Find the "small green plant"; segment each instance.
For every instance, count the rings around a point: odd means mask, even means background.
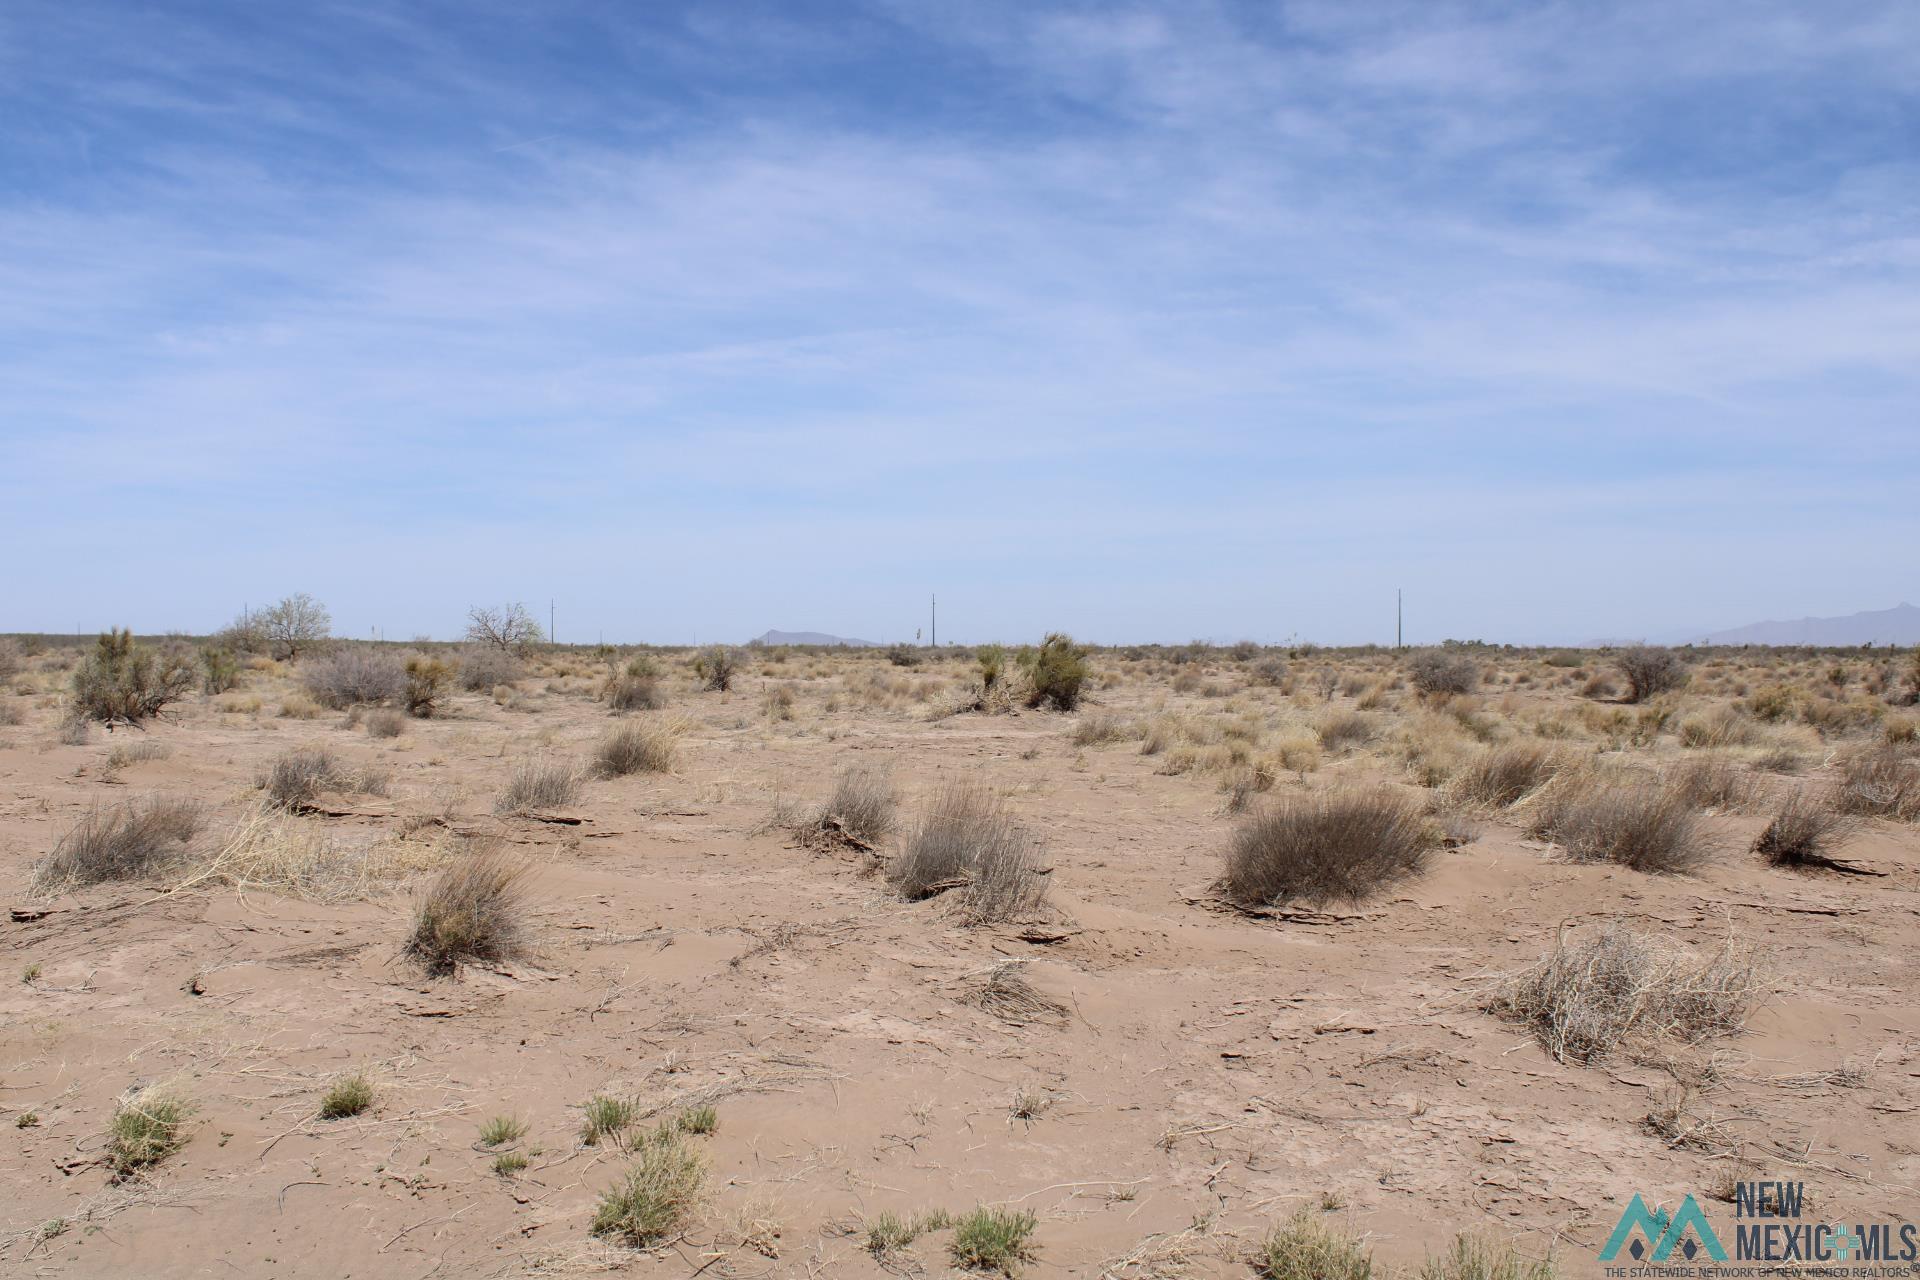
[[[355,1073],[335,1079],[323,1095],[319,1106],[318,1117],[324,1120],[342,1119],[362,1114],[372,1107],[375,1095],[372,1084],[364,1074]]]
[[[492,1171],[501,1176],[512,1176],[530,1167],[531,1159],[527,1154],[515,1151],[497,1153],[491,1164]]]
[[[1087,660],[1088,649],[1077,645],[1065,633],[1049,633],[1037,650],[1023,654],[1023,663],[1027,668],[1030,684],[1027,700],[1030,707],[1051,706],[1060,711],[1073,711],[1079,704],[1083,686],[1092,673]]]
[[[1357,1241],[1326,1226],[1304,1209],[1287,1223],[1270,1231],[1257,1248],[1252,1263],[1256,1274],[1266,1280],[1369,1280],[1372,1275],[1371,1255],[1363,1251]]]
[[[676,1126],[681,1133],[696,1135],[709,1135],[717,1131],[718,1123],[717,1111],[711,1106],[699,1106],[682,1112],[677,1118]]]
[[[199,656],[202,670],[201,684],[203,692],[210,696],[228,692],[239,684],[241,670],[238,658],[227,648],[216,646],[201,648]]]
[[[683,1231],[703,1191],[707,1165],[702,1155],[669,1129],[652,1134],[638,1149],[636,1162],[627,1169],[620,1182],[603,1193],[590,1228],[592,1235],[613,1237],[635,1247],[646,1247],[675,1237]]]
[[[911,1246],[920,1235],[952,1226],[952,1216],[944,1210],[937,1209],[906,1217],[888,1210],[880,1213],[866,1223],[865,1246],[870,1253],[883,1261]]]
[[[37,1113],[30,1110],[21,1113],[16,1120],[16,1128],[25,1129],[37,1127],[41,1121]]]
[[[996,1271],[1012,1277],[1018,1264],[1032,1260],[1034,1253],[1029,1239],[1037,1225],[1037,1215],[1031,1211],[1017,1211],[981,1206],[954,1222],[954,1236],[950,1246],[950,1256],[956,1266],[967,1269]]]
[[[185,1143],[186,1127],[194,1109],[190,1102],[163,1087],[153,1086],[121,1100],[108,1125],[108,1161],[118,1178],[126,1178],[158,1163],[174,1153]]]
[[[981,677],[983,692],[992,693],[1000,682],[1005,672],[1006,650],[1002,645],[996,643],[980,646],[976,652],[976,659]]]
[[[42,974],[42,965],[38,962],[30,962],[21,970],[21,982],[30,985],[38,981]]]
[[[1521,1256],[1510,1243],[1502,1244],[1467,1235],[1457,1236],[1446,1256],[1428,1259],[1419,1274],[1419,1280],[1556,1280],[1556,1269],[1551,1259],[1532,1259]]]
[[[583,1106],[583,1120],[580,1139],[586,1146],[597,1146],[609,1140],[617,1143],[626,1130],[632,1127],[638,1118],[638,1109],[633,1100],[602,1095],[593,1095]]]
[[[737,675],[739,666],[737,656],[729,649],[723,646],[716,646],[693,658],[693,669],[707,691],[728,692]]]
[[[489,1148],[504,1146],[518,1141],[528,1130],[527,1124],[515,1116],[495,1116],[479,1126],[479,1140],[482,1146]]]

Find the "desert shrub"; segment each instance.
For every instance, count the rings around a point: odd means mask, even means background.
[[[523,604],[515,602],[500,606],[473,606],[469,611],[466,638],[470,644],[516,657],[523,657],[544,638],[542,628]]]
[[[295,811],[309,807],[320,792],[338,788],[347,778],[345,767],[335,755],[324,747],[300,747],[281,753],[256,778],[256,785],[265,792],[267,800],[275,807]]]
[[[364,1074],[355,1073],[338,1078],[331,1083],[323,1095],[317,1111],[318,1119],[327,1120],[347,1118],[362,1114],[372,1107],[375,1095],[373,1085]]]
[[[1272,687],[1280,687],[1285,683],[1288,668],[1284,660],[1275,655],[1259,658],[1252,666],[1249,673],[1251,683],[1259,686]]]
[[[899,667],[913,667],[920,663],[920,654],[916,648],[903,643],[896,643],[888,647],[885,656],[890,664]]]
[[[1753,850],[1772,866],[1801,868],[1832,865],[1831,855],[1835,848],[1854,828],[1856,820],[1852,815],[1836,812],[1824,798],[1801,786],[1789,792],[1755,842]]]
[[[726,692],[730,689],[739,672],[738,658],[732,650],[724,646],[714,646],[694,658],[692,665],[695,675],[701,680],[703,688],[709,691]]]
[[[529,1125],[518,1117],[503,1115],[490,1118],[478,1127],[478,1139],[481,1146],[491,1149],[518,1142],[528,1131]]]
[[[1333,1230],[1304,1207],[1286,1223],[1271,1230],[1256,1247],[1251,1263],[1255,1274],[1265,1280],[1369,1280],[1373,1273],[1371,1257],[1356,1239]]]
[[[1316,734],[1321,745],[1328,751],[1337,752],[1353,747],[1361,746],[1371,741],[1375,734],[1374,722],[1368,715],[1355,711],[1333,711],[1322,717],[1316,727]]]
[[[1686,718],[1681,722],[1678,734],[1682,747],[1715,749],[1727,747],[1751,745],[1759,739],[1760,730],[1734,706],[1721,706],[1706,714]]]
[[[1412,654],[1407,661],[1408,678],[1421,693],[1432,695],[1471,693],[1480,683],[1480,665],[1466,654],[1444,649],[1425,649]]]
[[[904,1217],[891,1211],[880,1212],[865,1222],[865,1249],[884,1263],[909,1246],[921,1235],[953,1226],[952,1216],[942,1209]]]
[[[404,665],[405,684],[403,697],[408,715],[419,718],[431,718],[441,707],[454,675],[454,667],[439,659],[427,657],[415,657],[407,660]]]
[[[1512,1244],[1464,1234],[1456,1237],[1447,1255],[1429,1258],[1419,1272],[1419,1280],[1556,1280],[1557,1272],[1551,1259],[1530,1259],[1520,1254]]]
[[[593,1147],[605,1144],[620,1145],[626,1131],[634,1126],[640,1118],[640,1107],[631,1098],[597,1094],[589,1098],[581,1109],[583,1117],[580,1138],[583,1145]]]
[[[1466,803],[1504,807],[1511,806],[1547,782],[1565,767],[1564,756],[1553,747],[1535,742],[1517,742],[1509,745],[1486,749],[1467,763],[1452,777],[1451,786],[1455,797]]]
[[[371,705],[400,700],[406,692],[407,676],[404,662],[396,655],[360,645],[343,645],[310,660],[302,669],[302,682],[309,696],[321,705],[336,710],[356,705]]]
[[[989,692],[993,691],[1004,676],[1006,664],[1006,652],[1003,646],[996,643],[990,643],[979,647],[974,655],[983,688]]]
[[[687,1227],[703,1190],[706,1174],[706,1159],[676,1132],[663,1132],[640,1146],[635,1162],[625,1171],[620,1182],[603,1193],[590,1227],[591,1234],[616,1238],[633,1247],[647,1247],[676,1237]]]
[[[1583,861],[1610,861],[1647,873],[1681,874],[1695,869],[1711,852],[1711,845],[1688,796],[1678,788],[1653,781],[1622,779],[1599,773],[1563,776],[1543,797],[1531,824],[1532,835],[1558,843],[1570,856]]]
[[[1614,664],[1628,684],[1627,702],[1638,703],[1662,693],[1673,691],[1685,685],[1689,674],[1681,655],[1674,650],[1662,647],[1640,645],[1623,650],[1614,657]]]
[[[1851,755],[1841,766],[1841,777],[1835,792],[1834,806],[1842,813],[1864,817],[1877,817],[1901,821],[1912,821],[1920,817],[1920,765],[1905,757],[1895,748],[1885,746]]]
[[[396,738],[404,732],[406,724],[406,717],[396,710],[386,709],[377,709],[368,715],[365,722],[368,735],[373,738],[384,739]]]
[[[1747,704],[1749,712],[1757,719],[1772,723],[1797,718],[1805,698],[1804,692],[1795,687],[1782,684],[1776,684],[1759,689],[1749,696]]]
[[[659,674],[655,664],[644,655],[628,663],[624,669],[611,675],[602,687],[601,696],[612,712],[621,713],[643,710],[657,710],[666,706],[666,697],[660,685]]]
[[[897,820],[897,799],[891,775],[883,767],[868,765],[853,765],[842,770],[836,778],[833,792],[826,803],[822,819],[823,824],[830,820],[841,831],[868,845],[875,845],[894,832]]]
[[[6,698],[0,694],[0,726],[16,727],[24,724],[27,717],[26,710],[20,701]]]
[[[1294,794],[1254,814],[1237,826],[1230,841],[1222,887],[1229,900],[1248,908],[1300,901],[1316,907],[1332,901],[1363,902],[1394,881],[1421,872],[1438,836],[1414,804],[1393,789],[1351,789]]]
[[[91,810],[34,869],[33,884],[42,891],[139,878],[177,863],[205,821],[205,812],[197,800],[153,797],[143,802],[127,802],[105,810]]]
[[[1132,722],[1110,712],[1095,712],[1079,719],[1074,725],[1070,735],[1071,741],[1078,747],[1095,746],[1122,740],[1138,735],[1139,731]]]
[[[0,640],[0,683],[11,680],[23,669],[24,661],[20,647],[13,640]]]
[[[1684,760],[1666,773],[1665,784],[1689,805],[1698,809],[1731,813],[1744,811],[1761,798],[1760,782],[1753,773],[1735,761],[1716,755]]]
[[[637,772],[672,772],[679,739],[685,728],[684,723],[678,720],[650,717],[620,725],[603,737],[595,751],[592,767],[599,776],[607,778],[627,776]]]
[[[463,647],[458,657],[458,682],[466,691],[486,693],[501,685],[510,685],[521,677],[521,664],[514,654],[506,650],[485,645],[469,644]]]
[[[231,650],[215,646],[202,647],[199,653],[201,668],[201,685],[203,692],[210,696],[228,692],[238,685],[241,675],[239,660]]]
[[[253,616],[252,625],[263,639],[265,648],[276,658],[295,662],[303,654],[324,644],[330,635],[331,619],[326,608],[304,593],[297,593],[284,599],[271,608]]]
[[[404,950],[435,974],[452,973],[461,962],[501,962],[520,958],[528,953],[524,883],[530,867],[495,845],[478,848],[436,876],[418,900]]]
[[[955,1266],[965,1269],[995,1271],[1011,1277],[1019,1265],[1034,1258],[1031,1237],[1037,1225],[1037,1215],[1032,1211],[1018,1211],[996,1207],[981,1206],[955,1220],[949,1255]]]
[[[978,923],[1012,919],[1038,908],[1047,894],[1044,874],[1038,867],[1039,844],[1036,837],[1010,816],[1000,798],[976,783],[954,782],[942,789],[908,832],[900,854],[887,865],[887,880],[907,900],[921,900],[951,889],[964,889],[964,915]]]
[[[580,771],[570,762],[535,757],[522,760],[513,770],[506,785],[495,798],[494,813],[503,815],[547,812],[567,807],[578,799],[582,785]]]
[[[191,1102],[165,1086],[152,1086],[120,1100],[109,1122],[107,1159],[117,1178],[127,1178],[161,1162],[185,1145],[188,1123],[195,1109]]]
[[[162,712],[166,705],[185,695],[198,682],[192,665],[183,652],[159,653],[134,641],[131,631],[117,629],[100,635],[95,645],[73,675],[71,711],[76,719],[109,723],[138,724]]]
[[[1049,633],[1038,648],[1025,655],[1024,665],[1030,684],[1026,701],[1030,707],[1050,706],[1061,711],[1072,711],[1078,706],[1084,684],[1091,674],[1085,647],[1075,645],[1071,638],[1063,633]]]
[[[1908,717],[1888,718],[1883,729],[1883,741],[1890,746],[1912,745],[1920,741],[1920,722]]]
[[[1529,1026],[1543,1047],[1558,1060],[1592,1064],[1605,1061],[1629,1041],[1651,1041],[1668,1038],[1690,1044],[1739,1030],[1763,990],[1756,959],[1738,948],[1730,936],[1719,951],[1704,958],[1617,921],[1580,940],[1558,939],[1550,955],[1506,981],[1488,1004],[1489,1011]]]

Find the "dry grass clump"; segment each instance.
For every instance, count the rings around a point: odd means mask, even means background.
[[[635,1248],[649,1247],[676,1238],[686,1229],[703,1192],[707,1169],[706,1159],[675,1129],[664,1126],[638,1147],[635,1162],[625,1171],[620,1182],[603,1193],[590,1227],[591,1234],[615,1238]]]
[[[242,815],[211,855],[190,865],[188,874],[172,886],[174,890],[202,883],[226,884],[242,892],[258,890],[321,902],[342,902],[368,897],[386,883],[445,864],[447,843],[385,838],[366,845],[351,845],[335,841],[322,825],[293,816],[264,802]]]
[[[665,707],[667,698],[661,683],[658,669],[650,658],[642,655],[633,659],[623,668],[610,675],[601,688],[600,695],[613,713],[620,714],[643,710],[657,710]]]
[[[1083,748],[1102,745],[1141,736],[1144,731],[1134,722],[1111,712],[1101,711],[1083,716],[1072,728],[1070,739],[1075,746]]]
[[[522,760],[513,770],[506,785],[496,796],[493,807],[496,814],[506,815],[549,812],[567,807],[579,798],[583,783],[579,769],[571,762],[536,757]]]
[[[1303,1208],[1285,1224],[1273,1228],[1257,1246],[1250,1262],[1255,1274],[1265,1280],[1369,1280],[1373,1274],[1371,1255],[1365,1251],[1359,1241],[1324,1224],[1310,1210]]]
[[[1036,1257],[1030,1240],[1039,1220],[1033,1211],[1018,1211],[996,1207],[981,1206],[953,1221],[954,1234],[949,1246],[950,1258],[956,1267],[969,1270],[994,1271],[1011,1278],[1021,1263],[1032,1261]]]
[[[378,704],[402,700],[406,692],[407,678],[404,661],[396,655],[356,645],[342,645],[307,661],[302,667],[302,682],[308,694],[322,706],[337,710],[355,705]]]
[[[369,795],[384,795],[389,787],[386,774],[372,765],[353,770],[325,747],[309,746],[284,751],[256,776],[256,783],[272,806],[294,812],[310,809],[322,791],[346,791]]]
[[[1501,807],[1512,806],[1548,782],[1566,767],[1567,762],[1562,752],[1547,744],[1523,741],[1482,751],[1454,774],[1450,784],[1453,796],[1461,802]]]
[[[347,1118],[362,1114],[371,1108],[375,1099],[375,1090],[367,1076],[360,1073],[353,1073],[334,1079],[324,1093],[317,1111],[318,1119],[327,1120]]]
[[[191,1102],[166,1086],[152,1086],[122,1098],[108,1124],[107,1160],[117,1179],[130,1177],[162,1161],[185,1145],[188,1123],[195,1109]]]
[[[522,674],[521,663],[511,652],[491,645],[469,644],[462,648],[457,660],[457,678],[461,687],[469,692],[489,693],[498,686],[514,684]]]
[[[390,739],[399,737],[405,730],[407,717],[396,710],[380,709],[368,714],[365,723],[368,737],[379,739]]]
[[[1336,711],[1323,716],[1317,724],[1315,732],[1322,747],[1331,752],[1339,752],[1353,747],[1364,746],[1374,738],[1376,731],[1373,719],[1364,713],[1356,711]]]
[[[1667,773],[1667,785],[1693,807],[1726,813],[1742,812],[1759,802],[1762,794],[1760,783],[1754,774],[1735,761],[1720,756],[1709,756],[1683,761]]]
[[[1857,820],[1852,815],[1836,812],[1825,798],[1803,787],[1790,792],[1755,842],[1753,850],[1772,866],[1793,868],[1834,867],[1832,851],[1855,827]]]
[[[1010,816],[1002,799],[979,784],[959,780],[941,790],[907,834],[901,853],[887,864],[887,879],[901,896],[915,902],[955,888],[963,891],[963,914],[975,923],[1011,920],[1038,910],[1046,898],[1045,872],[1039,867],[1039,839]]]
[[[1693,870],[1713,851],[1698,814],[1684,791],[1655,781],[1617,777],[1602,771],[1563,775],[1541,798],[1530,825],[1531,834],[1560,845],[1570,856],[1583,861],[1610,861],[1647,873],[1680,874]]]
[[[881,766],[853,765],[841,771],[817,825],[822,831],[842,833],[867,846],[875,845],[893,832],[897,822],[897,798],[890,773]]]
[[[1841,778],[1835,792],[1835,805],[1842,813],[1864,817],[1877,817],[1901,821],[1913,821],[1920,816],[1920,766],[1893,747],[1884,746],[1856,754],[1843,762]]]
[[[526,930],[524,884],[530,866],[494,845],[481,847],[442,871],[419,898],[404,950],[434,974],[452,973],[462,962],[503,962],[524,957],[530,949]]]
[[[1673,1039],[1689,1044],[1740,1030],[1763,989],[1756,959],[1737,946],[1731,934],[1721,949],[1706,958],[1617,921],[1582,939],[1570,942],[1563,932],[1550,955],[1508,980],[1486,1007],[1489,1011],[1531,1027],[1542,1046],[1557,1059],[1591,1065],[1606,1060],[1628,1042]]]
[[[104,632],[73,675],[71,713],[76,720],[136,725],[161,713],[165,706],[188,693],[198,681],[192,660],[181,651],[158,652],[136,643],[130,630]]]
[[[676,760],[679,739],[689,727],[685,721],[677,718],[649,717],[616,727],[600,741],[594,756],[593,769],[602,778],[623,777],[638,772],[670,773]]]
[[[1689,673],[1680,654],[1668,648],[1642,645],[1622,650],[1613,660],[1628,685],[1626,700],[1631,703],[1639,703],[1659,694],[1679,689],[1687,683]]]
[[[1291,795],[1246,819],[1233,833],[1221,887],[1230,900],[1249,909],[1298,901],[1317,907],[1333,901],[1363,902],[1394,881],[1421,872],[1438,836],[1416,805],[1398,792],[1385,787],[1343,789]]]
[[[1678,737],[1683,747],[1714,749],[1753,745],[1760,740],[1762,730],[1735,706],[1723,705],[1701,715],[1688,717],[1681,722]]]
[[[32,883],[37,891],[44,892],[138,878],[178,863],[205,820],[205,811],[196,800],[153,796],[143,802],[135,801],[90,811],[33,870]]]
[[[1039,992],[1025,976],[1027,961],[1010,960],[997,963],[980,975],[979,985],[964,997],[966,1001],[1004,1022],[1017,1026],[1040,1024],[1062,1026],[1067,1020],[1067,1006]]]

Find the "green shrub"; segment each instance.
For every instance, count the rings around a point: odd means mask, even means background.
[[[1675,690],[1686,684],[1690,674],[1679,652],[1667,648],[1641,645],[1626,649],[1616,655],[1614,662],[1629,685],[1627,701],[1637,703],[1659,694]]]
[[[733,651],[723,646],[714,646],[694,659],[693,666],[695,673],[702,681],[704,688],[710,691],[727,692],[738,674],[738,660]]]
[[[1049,705],[1060,711],[1072,711],[1079,705],[1083,686],[1090,675],[1086,648],[1075,645],[1070,637],[1062,633],[1048,634],[1038,649],[1024,656],[1030,683],[1027,699],[1029,707]]]
[[[195,685],[197,677],[185,654],[176,652],[159,653],[136,643],[130,630],[115,629],[102,635],[73,676],[72,709],[77,719],[114,723],[138,724],[160,713],[168,703],[178,700]]]
[[[517,1117],[503,1115],[494,1117],[482,1123],[479,1128],[479,1141],[483,1147],[493,1148],[516,1142],[527,1133],[528,1125]]]
[[[595,1235],[615,1238],[635,1247],[647,1247],[675,1237],[685,1229],[704,1187],[707,1161],[677,1133],[656,1134],[638,1149],[636,1161],[625,1172],[620,1182],[603,1193],[589,1231]]]
[[[427,719],[437,713],[456,672],[453,666],[437,658],[417,657],[407,660],[404,669],[405,681],[404,698],[408,715]]]
[[[124,1099],[117,1106],[108,1126],[108,1161],[117,1177],[125,1178],[163,1161],[185,1144],[187,1123],[195,1109],[190,1102],[162,1086],[153,1086]]]
[[[968,1269],[996,1271],[1012,1277],[1018,1264],[1034,1258],[1030,1238],[1037,1225],[1037,1215],[1031,1211],[1017,1211],[981,1206],[954,1222],[954,1236],[950,1246],[950,1255],[955,1266]]]
[[[357,1073],[336,1079],[323,1095],[318,1111],[319,1119],[330,1120],[356,1116],[370,1109],[374,1100],[374,1088],[365,1075]]]
[[[227,648],[216,646],[202,647],[199,654],[202,670],[201,683],[203,692],[209,695],[217,695],[235,688],[240,680],[241,670],[238,658]]]
[[[1373,1273],[1371,1257],[1353,1237],[1333,1231],[1304,1208],[1287,1223],[1272,1230],[1259,1245],[1252,1261],[1256,1274],[1266,1280],[1369,1280]]]

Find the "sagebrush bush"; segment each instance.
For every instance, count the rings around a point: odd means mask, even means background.
[[[388,709],[377,709],[366,716],[365,722],[367,732],[370,738],[389,739],[398,737],[405,731],[406,717],[396,710]]]
[[[74,674],[72,685],[72,712],[75,718],[113,724],[138,724],[159,714],[170,703],[186,695],[198,682],[192,662],[183,651],[157,652],[136,642],[130,630],[117,629],[102,634]]]
[[[1744,811],[1761,798],[1761,787],[1755,775],[1735,761],[1715,754],[1684,760],[1666,772],[1664,783],[1693,808],[1729,813]]]
[[[530,865],[508,854],[501,845],[477,845],[434,878],[419,899],[404,950],[434,974],[452,973],[460,964],[478,961],[498,963],[523,957],[529,951],[524,886]]]
[[[1551,1259],[1531,1259],[1520,1254],[1513,1244],[1469,1235],[1457,1236],[1448,1252],[1438,1257],[1428,1257],[1419,1274],[1419,1280],[1557,1280],[1557,1271]]]
[[[920,663],[920,653],[915,647],[902,643],[895,643],[886,649],[886,658],[891,665],[902,667],[913,667]]]
[[[1884,818],[1899,821],[1913,821],[1920,817],[1920,766],[1892,746],[1883,746],[1855,754],[1843,761],[1834,801],[1840,812],[1856,816]]]
[[[361,645],[342,645],[307,661],[302,668],[302,683],[309,696],[322,706],[336,710],[358,705],[374,705],[399,701],[405,693],[407,680],[404,661],[396,655]]]
[[[1711,854],[1713,846],[1687,793],[1656,781],[1614,777],[1599,772],[1561,777],[1553,789],[1544,794],[1530,824],[1532,834],[1560,845],[1573,858],[1585,861],[1609,861],[1648,873],[1680,874],[1694,870]]]
[[[211,696],[227,692],[238,686],[241,676],[240,664],[236,655],[228,649],[216,646],[208,646],[201,649],[199,655],[202,671],[201,686],[204,693]]]
[[[1372,740],[1376,732],[1373,718],[1359,711],[1334,711],[1323,716],[1317,724],[1315,731],[1321,745],[1330,752],[1337,752],[1364,745]]]
[[[535,757],[523,760],[515,766],[506,785],[495,798],[494,813],[503,815],[548,812],[569,806],[578,799],[582,788],[581,771],[571,762]]]
[[[343,1119],[362,1114],[372,1107],[376,1095],[372,1083],[363,1073],[353,1073],[334,1079],[324,1093],[317,1109],[318,1118],[325,1120]]]
[[[501,685],[510,685],[520,678],[522,671],[521,662],[510,651],[486,645],[468,644],[461,649],[457,662],[459,686],[468,691],[486,693]]]
[[[1083,687],[1091,674],[1087,649],[1077,645],[1065,633],[1049,633],[1038,648],[1026,655],[1023,663],[1029,679],[1028,705],[1034,707],[1049,706],[1061,711],[1073,711],[1080,703]]]
[[[1040,908],[1046,897],[1045,875],[1039,864],[1039,841],[1009,814],[1002,799],[978,784],[963,781],[948,784],[934,798],[906,835],[901,853],[886,865],[887,880],[903,898],[918,901],[955,888],[963,891],[965,916],[978,923],[1010,920]]]
[[[602,687],[601,695],[611,711],[618,713],[662,709],[667,701],[656,666],[648,657],[640,656],[628,663],[624,669],[611,675]]]
[[[205,811],[196,799],[157,797],[90,811],[33,870],[34,887],[43,891],[139,878],[176,864],[205,822]]]
[[[324,747],[311,746],[292,749],[279,754],[256,778],[256,785],[265,792],[267,799],[274,807],[296,811],[310,806],[320,792],[337,788],[346,776],[345,768],[337,756]]]
[[[1257,1246],[1250,1263],[1260,1280],[1369,1280],[1373,1273],[1371,1257],[1357,1240],[1324,1224],[1304,1207],[1287,1222],[1270,1230]]]
[[[1469,693],[1479,686],[1481,674],[1479,664],[1466,654],[1446,649],[1425,649],[1416,652],[1407,659],[1407,677],[1421,693],[1432,695]]]
[[[440,659],[421,656],[408,659],[403,666],[405,683],[403,698],[407,713],[417,718],[430,718],[440,710],[455,673],[454,667]]]
[[[1231,836],[1222,888],[1230,900],[1244,907],[1261,907],[1297,901],[1316,907],[1335,901],[1364,902],[1395,881],[1422,871],[1439,836],[1416,804],[1395,790],[1358,788],[1292,794],[1249,816]]]
[[[855,765],[843,769],[836,778],[834,789],[826,804],[823,818],[831,819],[840,830],[869,845],[878,843],[893,832],[897,818],[897,798],[890,773],[883,766]]]
[[[696,657],[693,662],[693,668],[706,690],[724,692],[729,690],[738,673],[738,658],[732,650],[723,646],[714,646]]]
[[[1638,703],[1659,694],[1679,689],[1687,683],[1689,674],[1682,656],[1674,650],[1662,647],[1641,645],[1626,649],[1615,655],[1614,663],[1628,684],[1627,702]]]
[[[1739,948],[1730,936],[1719,951],[1705,958],[1618,921],[1571,943],[1563,934],[1548,957],[1506,981],[1486,1007],[1492,1012],[1529,1026],[1545,1049],[1559,1060],[1590,1064],[1605,1061],[1630,1041],[1670,1038],[1689,1044],[1739,1030],[1764,989],[1756,958]]]

